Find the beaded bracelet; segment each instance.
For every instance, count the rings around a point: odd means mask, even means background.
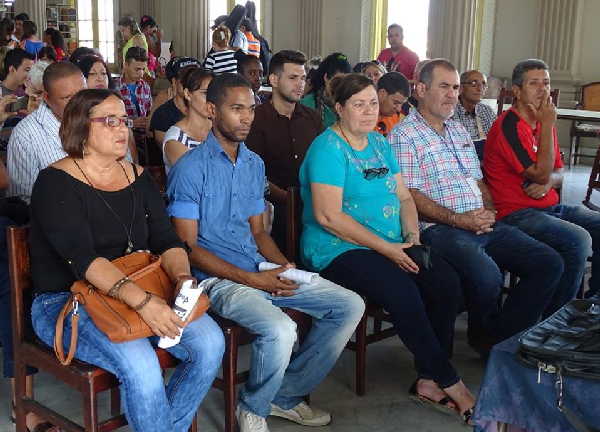
[[[146,292],[146,296],[145,299],[140,302],[137,306],[136,306],[132,308],[136,311],[139,311],[149,303],[153,296],[150,292]]]
[[[111,288],[108,292],[107,295],[113,298],[119,299],[118,295],[120,290],[123,285],[129,282],[133,282],[126,276],[116,282]]]

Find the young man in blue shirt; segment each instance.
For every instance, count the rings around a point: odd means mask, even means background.
[[[201,280],[213,275],[219,279],[208,291],[213,311],[247,328],[256,338],[252,345],[252,356],[249,379],[240,395],[237,414],[241,432],[268,432],[266,417],[273,414],[307,426],[321,426],[330,423],[331,415],[303,402],[303,396],[312,392],[332,368],[363,314],[365,304],[358,295],[320,277],[314,283],[297,285],[279,277],[286,268],[293,267],[263,228],[265,170],[263,161],[244,144],[254,117],[255,100],[250,84],[238,74],[223,74],[213,79],[207,90],[207,106],[213,120],[213,127],[204,144],[186,153],[170,171],[168,185],[169,211],[179,236],[191,247],[190,258],[195,276]],[[312,329],[297,351],[291,356],[296,337],[296,324],[280,310],[281,306],[299,309],[313,317]],[[283,268],[258,273],[258,264],[264,260],[278,264]]]

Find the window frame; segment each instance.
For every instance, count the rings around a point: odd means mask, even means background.
[[[91,4],[92,42],[93,48],[97,50],[105,57],[100,48],[100,21],[98,11],[99,8],[98,3],[101,1],[105,2],[107,0],[90,0]],[[115,11],[118,5],[115,0],[108,0],[112,2],[112,8],[113,12],[111,18],[113,33],[113,49],[112,51],[113,61],[109,61],[109,59],[105,58],[107,65],[111,67],[118,63],[117,54],[117,39],[114,37],[116,32]],[[79,2],[76,3],[77,15],[77,38],[78,46],[84,46],[79,44],[81,40],[80,36],[80,27],[79,22],[85,20],[80,20],[79,7]],[[103,41],[109,43],[108,39]]]

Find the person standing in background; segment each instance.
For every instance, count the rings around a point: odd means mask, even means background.
[[[401,72],[408,80],[413,80],[413,75],[416,65],[419,61],[418,55],[405,46],[403,44],[403,28],[398,24],[394,23],[389,26],[387,35],[390,47],[382,50],[377,59],[381,63],[386,66],[387,71],[394,71]]]

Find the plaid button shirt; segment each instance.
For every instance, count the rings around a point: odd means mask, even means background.
[[[482,180],[482,174],[473,143],[468,133],[460,123],[451,120],[445,121],[445,135],[441,135],[430,126],[415,108],[403,121],[393,128],[388,137],[405,183],[408,188],[416,189],[437,203],[456,212],[461,213],[483,207],[481,195],[475,193],[469,184],[468,178]]]
[[[123,99],[127,113],[130,118],[145,117],[149,114],[152,104],[152,96],[149,84],[143,80],[136,82],[135,96],[136,95],[139,107],[139,112],[132,100],[132,98],[128,86],[119,79],[117,81],[117,88]]]
[[[467,112],[463,105],[459,102],[456,107],[455,112],[452,119],[461,123],[469,133],[473,141],[485,139],[496,118],[496,114],[491,107],[482,103],[478,103],[475,107],[474,113]],[[477,122],[477,119],[479,119],[484,136],[481,136]]]

